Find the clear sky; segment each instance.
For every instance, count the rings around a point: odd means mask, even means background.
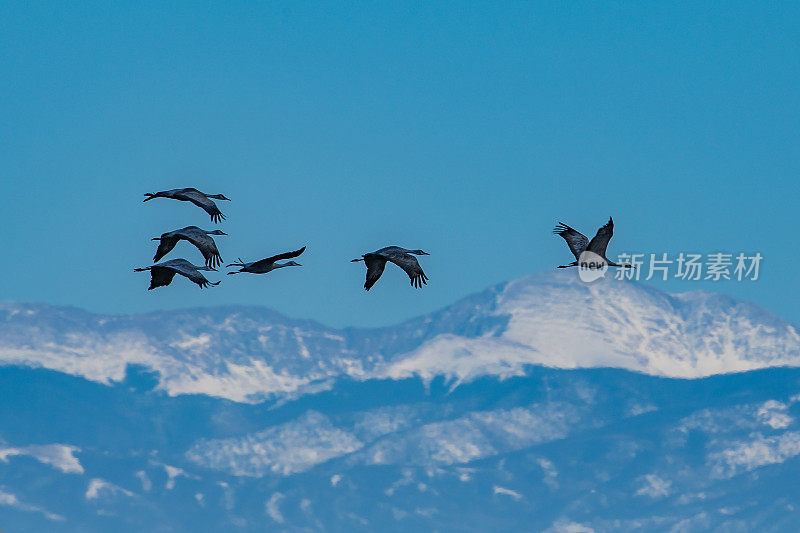
[[[40,301],[114,313],[220,304],[258,304],[336,326],[388,324],[436,309],[490,285],[569,262],[569,251],[550,230],[559,219],[590,235],[613,214],[617,229],[608,252],[760,252],[765,257],[759,282],[647,282],[667,291],[712,290],[753,301],[799,324],[797,254],[800,191],[800,29],[800,3],[603,2],[237,3],[5,2],[0,5],[0,189],[4,195],[0,300]],[[223,285],[202,291],[181,278],[167,288],[147,292],[148,276],[131,268],[150,265],[158,234],[192,224],[231,233],[217,240],[225,260],[260,258],[307,244],[301,267],[259,276],[207,275]],[[364,267],[348,260],[390,243],[429,251],[422,263],[431,281],[424,290],[413,290],[402,272],[392,267],[369,294],[363,290]],[[166,200],[141,201],[144,193],[188,185],[233,199],[219,204],[229,219],[218,227],[194,205]],[[168,258],[185,257],[200,264],[197,251],[183,242]]]

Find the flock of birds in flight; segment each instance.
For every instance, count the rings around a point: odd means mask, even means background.
[[[151,266],[133,269],[137,272],[150,271],[151,279],[149,290],[170,284],[176,274],[183,276],[203,288],[221,283],[208,281],[200,271],[217,271],[217,267],[223,265],[221,255],[212,236],[228,235],[220,230],[207,231],[195,226],[190,226],[165,233],[151,240],[160,241]],[[388,261],[402,268],[410,278],[412,286],[419,288],[429,281],[414,255],[430,255],[421,250],[409,250],[396,246],[389,246],[367,254],[351,262],[363,261],[367,268],[365,287],[367,291],[376,283],[381,276]],[[231,200],[221,194],[206,194],[194,188],[184,188],[145,194],[144,202],[157,198],[166,198],[190,202],[206,211],[210,215],[212,222],[218,223],[226,218],[213,200]],[[297,250],[279,254],[253,262],[245,262],[240,258],[235,262],[228,264],[225,268],[236,267],[239,269],[226,273],[230,275],[242,273],[265,274],[277,269],[301,265],[294,261],[278,262],[300,256],[307,248],[304,246]],[[205,258],[205,265],[197,266],[185,259],[174,259],[157,263],[175,247],[180,240],[184,240],[195,246]]]
[[[204,277],[201,271],[215,271],[224,262],[212,236],[228,235],[220,230],[207,231],[195,226],[190,226],[165,233],[153,239],[159,241],[158,247],[151,266],[133,269],[137,272],[150,271],[151,279],[149,290],[170,284],[177,273],[203,288],[213,285],[220,285],[219,281],[213,283]],[[391,262],[406,272],[413,287],[420,288],[429,281],[415,255],[430,255],[422,250],[411,250],[395,246],[389,246],[363,255],[351,262],[364,262],[367,269],[364,287],[368,292],[382,275],[387,262]],[[606,225],[601,227],[591,242],[585,235],[562,223],[556,226],[554,233],[564,238],[576,261],[557,268],[565,268],[581,265],[582,254],[589,251],[597,256],[609,266],[633,268],[632,265],[614,263],[606,258],[606,250],[613,233],[613,221],[611,217]],[[158,197],[190,202],[206,211],[210,215],[212,222],[218,223],[226,218],[213,200],[231,200],[222,194],[206,194],[194,188],[181,188],[145,194],[144,203]],[[265,274],[277,269],[301,265],[294,261],[278,262],[299,257],[306,250],[305,246],[297,250],[279,254],[253,262],[245,262],[240,258],[235,262],[228,264],[226,268],[235,267],[239,270],[227,272],[228,276],[241,273]],[[157,262],[171,251],[183,239],[199,249],[205,260],[205,265],[197,266],[183,258]]]

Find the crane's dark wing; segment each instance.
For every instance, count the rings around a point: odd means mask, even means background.
[[[306,247],[305,246],[300,249],[295,251],[287,252],[263,259],[255,262],[249,265],[257,268],[267,266],[280,260],[294,258],[299,256],[305,251]]]
[[[587,237],[576,230],[560,222],[553,230],[554,233],[564,238],[576,259],[580,259],[579,255],[585,251],[589,242]]]
[[[607,247],[610,240],[613,235],[613,220],[610,216],[608,223],[599,229],[596,235],[589,243],[587,249],[588,250],[601,256],[605,257]]]
[[[151,268],[156,268],[158,267],[172,270],[173,272],[181,275],[200,286],[200,288],[204,288],[210,285],[219,285],[220,282],[212,283],[207,280],[197,269],[194,265],[184,259],[175,259],[156,265]]]
[[[218,208],[214,201],[209,198],[203,193],[195,189],[189,188],[182,191],[173,197],[181,199],[191,202],[206,211],[210,215],[213,222],[218,222],[226,218]]]
[[[173,249],[176,245],[180,238],[173,233],[175,232],[169,232],[161,235],[159,244],[155,255],[153,259],[154,263],[157,262]]]
[[[187,229],[181,231],[181,237],[196,246],[203,256],[205,260],[205,264],[210,267],[215,268],[222,264],[222,259],[217,247],[213,238],[201,230]]]
[[[364,261],[367,267],[366,279],[364,287],[367,292],[376,283],[383,273],[387,259],[381,256],[373,254],[364,254]]]
[[[421,288],[423,284],[427,284],[428,279],[424,273],[415,256],[407,253],[398,253],[389,255],[388,260],[395,264],[405,271],[411,280],[411,285],[417,288]]]
[[[169,285],[172,281],[176,272],[172,269],[158,266],[154,266],[150,268],[151,274],[151,283],[148,289],[149,291],[158,287]]]
[[[209,286],[210,285],[219,285],[220,282],[212,283],[207,280],[192,264],[187,266],[173,267],[177,273],[183,275],[191,281],[199,285],[201,289]]]

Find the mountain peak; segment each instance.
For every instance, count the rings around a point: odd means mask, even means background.
[[[484,375],[506,376],[523,374],[525,365],[541,365],[561,368],[616,367],[659,376],[694,378],[766,367],[800,365],[800,335],[796,328],[757,306],[725,296],[699,292],[671,295],[636,282],[607,278],[586,284],[573,271],[543,272],[489,288],[437,312],[386,328],[336,330],[309,320],[290,319],[274,311],[256,307],[232,306],[116,316],[96,315],[76,309],[33,304],[7,303],[0,305],[0,363],[40,366],[102,382],[123,381],[128,365],[142,365],[160,373],[160,387],[172,394],[197,393],[253,402],[270,395],[296,394],[318,389],[340,375],[358,379],[444,376],[460,382]]]
[[[522,345],[541,354],[539,363],[559,367],[590,367],[601,366],[620,367],[655,375],[691,378],[786,364],[795,365],[799,362],[800,337],[796,328],[754,305],[725,296],[706,293],[690,293],[674,296],[636,282],[606,278],[588,284],[565,272],[531,276],[508,284],[500,297],[496,312],[511,316],[501,339]]]

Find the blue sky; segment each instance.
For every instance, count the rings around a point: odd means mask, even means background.
[[[649,282],[671,292],[705,288],[753,301],[799,324],[795,267],[800,173],[800,60],[797,4],[730,3],[722,10],[710,4],[571,3],[215,4],[135,4],[0,4],[0,178],[4,199],[2,299],[73,305],[99,312],[124,313],[201,305],[256,304],[337,326],[387,324],[439,308],[495,283],[554,267],[571,259],[565,245],[549,232],[558,219],[590,234],[612,214],[617,228],[609,252],[760,252],[764,257],[760,281],[747,283]],[[233,198],[220,204],[228,219],[220,227],[231,235],[217,240],[225,260],[256,259],[308,244],[302,267],[262,276],[208,276],[224,284],[203,292],[181,279],[168,288],[147,292],[147,274],[134,274],[132,267],[149,265],[156,245],[149,238],[186,225],[217,228],[200,209],[163,199],[141,204],[142,193],[187,185]],[[390,267],[370,294],[362,291],[364,268],[347,261],[390,243],[431,252],[422,262],[431,283],[421,291],[412,290],[404,273]],[[182,243],[172,255],[199,262],[197,251]]]

